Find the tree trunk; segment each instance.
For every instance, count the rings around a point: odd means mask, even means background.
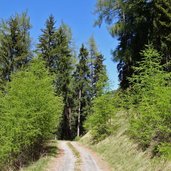
[[[80,135],[80,123],[81,109],[81,95],[82,93],[80,89],[79,92],[79,103],[78,114],[78,118],[77,122],[78,120],[77,127],[77,137],[81,136]]]
[[[71,107],[69,105],[68,109],[69,121],[69,128],[71,131],[71,125],[72,113]]]

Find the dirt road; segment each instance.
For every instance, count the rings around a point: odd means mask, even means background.
[[[56,163],[56,168],[52,170],[57,171],[110,171],[110,170],[106,163],[93,152],[89,149],[85,147],[77,142],[60,141],[59,143],[59,147],[62,152],[62,155],[55,161]],[[72,146],[72,150],[71,147],[69,145],[69,142]],[[75,155],[76,153],[80,155]]]

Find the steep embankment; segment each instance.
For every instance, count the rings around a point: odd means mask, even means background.
[[[154,158],[156,159],[150,159],[150,154],[149,154],[138,149],[138,145],[133,142],[126,133],[128,129],[128,121],[126,117],[125,113],[118,113],[114,122],[117,126],[117,128],[111,136],[105,139],[97,144],[91,145],[92,139],[92,137],[90,133],[89,133],[83,137],[82,136],[81,142],[89,146],[99,153],[102,157],[104,160],[108,161],[114,171],[161,171],[159,170],[166,171],[170,171],[171,169],[171,164],[160,159]]]

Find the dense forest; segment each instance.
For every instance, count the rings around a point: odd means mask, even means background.
[[[117,127],[114,121],[118,112],[124,111],[129,121],[129,129],[126,133],[136,142],[142,150],[150,150],[152,157],[159,156],[171,159],[171,4],[170,0],[98,0],[96,6],[95,11],[97,18],[94,25],[99,26],[105,22],[112,37],[117,37],[119,43],[117,48],[112,50],[113,60],[118,62],[118,66],[120,86],[117,90],[110,91],[106,69],[104,62],[105,58],[98,48],[94,38],[90,37],[87,44],[82,44],[78,53],[74,48],[71,28],[67,24],[62,23],[57,27],[56,19],[51,14],[47,19],[39,37],[37,46],[33,48],[30,33],[31,25],[29,16],[25,13],[15,15],[6,20],[2,20],[0,24],[0,123],[0,170],[7,170],[12,166],[19,168],[28,161],[33,160],[39,157],[47,141],[55,138],[63,140],[72,140],[81,136],[90,131],[93,137],[93,143],[96,143],[113,134]]]
[[[39,37],[39,42],[34,50],[31,49],[31,40],[29,32],[31,27],[30,20],[26,13],[14,15],[7,20],[2,20],[0,27],[0,56],[1,64],[0,69],[1,91],[1,102],[0,111],[1,109],[0,121],[2,126],[0,129],[0,169],[8,163],[8,166],[13,165],[19,168],[21,164],[38,157],[48,139],[55,137],[59,139],[72,139],[85,133],[85,129],[83,123],[90,112],[92,99],[102,95],[105,91],[108,79],[106,73],[106,69],[103,63],[104,59],[103,55],[98,50],[94,38],[90,37],[87,48],[83,43],[77,56],[72,44],[72,35],[71,30],[67,25],[63,23],[57,28],[55,19],[52,15],[47,19],[41,35]]]

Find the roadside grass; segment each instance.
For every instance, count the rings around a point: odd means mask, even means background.
[[[128,129],[129,123],[128,125],[128,120],[126,115],[123,111],[122,113],[118,113],[114,121],[117,126],[117,128],[111,136],[96,144],[92,144],[93,140],[92,139],[91,132],[90,132],[79,140],[84,144],[87,145],[93,149],[102,156],[102,158],[108,162],[110,164],[113,171],[170,171],[171,169],[171,164],[163,159],[159,158],[155,158],[151,159],[150,153],[146,152],[144,152],[138,148],[138,145],[134,142],[129,137],[126,133]]]
[[[54,141],[50,141],[46,146],[44,150],[44,152],[39,159],[39,160],[36,161],[31,163],[27,166],[20,169],[20,171],[47,171],[47,168],[49,164],[53,159],[54,158],[58,155],[58,152],[57,141],[53,140]]]
[[[81,171],[81,170],[80,166],[82,161],[81,162],[81,158],[80,154],[73,145],[69,142],[67,143],[69,147],[72,151],[74,155],[76,158],[76,162],[75,169],[73,170],[77,171]]]

